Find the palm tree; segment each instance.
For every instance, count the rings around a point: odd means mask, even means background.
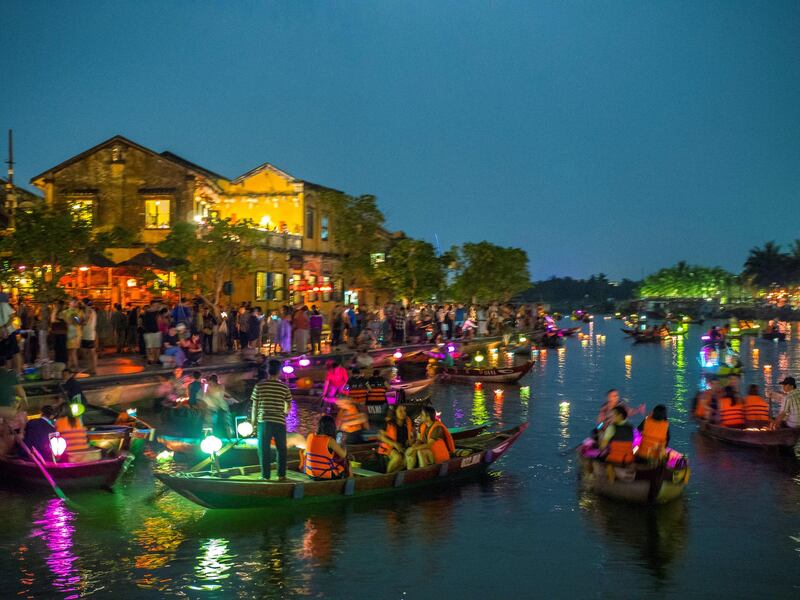
[[[783,253],[780,246],[771,241],[764,244],[763,248],[756,247],[752,248],[744,265],[743,274],[749,277],[755,285],[764,288],[774,285],[785,285],[789,277],[791,268],[789,255]]]

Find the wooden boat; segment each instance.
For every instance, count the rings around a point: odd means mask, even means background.
[[[743,429],[722,426],[705,421],[698,421],[700,433],[714,439],[736,445],[760,448],[777,448],[790,449],[794,447],[800,438],[800,428],[782,428],[774,430],[749,428]]]
[[[656,467],[635,464],[624,467],[614,467],[614,477],[610,480],[607,469],[608,464],[596,457],[597,450],[586,441],[577,451],[581,467],[580,476],[584,486],[598,495],[625,502],[639,504],[663,504],[674,500],[681,496],[689,480],[690,470],[687,460],[683,457]],[[679,456],[675,451],[669,451]]]
[[[462,383],[472,383],[477,381],[495,383],[514,383],[518,381],[528,374],[532,368],[535,361],[531,360],[521,365],[505,368],[477,368],[455,367],[442,367],[439,376],[443,381]]]
[[[122,453],[113,457],[90,462],[76,463],[45,463],[47,471],[61,488],[72,489],[111,488],[115,483],[125,467],[129,455]],[[36,463],[19,457],[4,456],[0,458],[0,480],[15,484],[45,487],[49,485]]]
[[[578,332],[581,331],[581,327],[579,325],[578,327],[559,329],[559,335],[564,337],[568,337],[573,335]]]
[[[669,338],[669,335],[665,333],[665,334],[658,333],[654,334],[651,332],[642,332],[640,333],[636,333],[632,336],[634,339],[634,343],[659,343]]]
[[[630,336],[634,336],[638,333],[635,329],[625,328],[621,328],[621,331],[626,335]]]
[[[456,442],[457,455],[445,463],[396,473],[386,474],[364,468],[354,468],[350,478],[327,481],[314,481],[298,471],[298,461],[290,461],[287,482],[267,481],[260,479],[260,467],[254,466],[224,469],[217,473],[208,471],[176,474],[156,473],[156,477],[169,488],[195,503],[208,508],[230,509],[249,508],[275,508],[297,506],[400,492],[424,486],[447,483],[482,473],[511,447],[527,427],[527,422],[516,427],[499,433],[486,433]],[[373,449],[353,452],[355,460],[362,464],[372,465],[377,457]]]
[[[139,456],[142,452],[147,441],[151,439],[155,430],[150,429],[136,428],[124,425],[108,425],[104,426],[95,426],[87,431],[87,437],[92,445],[100,448],[109,453],[117,454],[124,450],[135,456]]]

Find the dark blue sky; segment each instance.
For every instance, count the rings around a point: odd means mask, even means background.
[[[19,182],[118,132],[156,150],[168,149],[231,177],[267,160],[298,177],[346,190],[377,195],[390,226],[443,245],[485,239],[528,250],[533,278],[604,271],[615,277],[634,277],[682,259],[739,270],[750,246],[772,239],[786,243],[800,234],[800,3],[716,1],[664,2],[282,2],[25,2],[0,3],[0,128],[15,128]]]

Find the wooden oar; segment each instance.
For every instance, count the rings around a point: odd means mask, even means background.
[[[29,447],[23,440],[19,439],[18,442],[32,460],[37,466],[46,480],[52,488],[58,497],[68,503],[72,503],[69,499],[55,482],[51,475],[46,469],[43,459],[37,449]]]
[[[188,472],[194,472],[201,471],[212,462],[215,457],[218,458],[236,445],[236,443],[234,442],[228,444],[222,448],[215,454],[210,455],[192,467]]]

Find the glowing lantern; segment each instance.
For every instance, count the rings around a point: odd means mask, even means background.
[[[294,373],[295,370],[293,366],[287,364],[282,367],[282,372],[287,375]]]
[[[475,381],[474,387],[475,391],[479,391],[482,390],[482,382],[478,381],[476,383]]]
[[[629,355],[625,355],[624,360],[626,364],[630,364],[632,361],[632,355],[628,354]]]
[[[302,367],[308,367],[311,363],[310,359],[306,358],[308,357],[303,356],[298,362],[299,366]]]
[[[484,360],[484,356],[480,354],[477,354],[474,359],[476,363],[479,363],[483,361]]]
[[[222,447],[222,441],[217,437],[213,435],[209,435],[203,439],[200,445],[202,451],[207,454],[213,454],[218,452]]]
[[[403,357],[403,353],[399,350],[398,350],[393,353],[393,357],[395,360],[399,360]]]
[[[499,388],[494,390],[494,394],[496,399],[502,399],[504,393],[503,389],[499,389]]]
[[[238,434],[242,437],[250,437],[253,433],[254,429],[252,424],[248,421],[241,421],[237,426],[237,430]]]
[[[525,343],[527,340],[528,339],[524,336],[520,336],[519,339],[520,343]]]
[[[126,280],[126,286],[130,288],[135,287],[137,287],[137,279],[133,278],[130,278]]]
[[[174,455],[172,451],[167,450],[163,450],[156,455],[157,462],[167,462],[172,460]]]
[[[447,346],[447,350],[450,354],[451,353],[455,352],[455,346],[451,344]]]
[[[85,411],[85,407],[82,403],[78,402],[74,402],[69,405],[70,414],[74,417],[78,417],[82,415]]]
[[[136,418],[137,416],[137,409],[135,408],[130,408],[126,410],[127,415],[132,418]]]
[[[50,445],[53,456],[57,458],[63,455],[66,449],[67,444],[65,439],[58,434],[59,433],[55,433],[50,435]]]

